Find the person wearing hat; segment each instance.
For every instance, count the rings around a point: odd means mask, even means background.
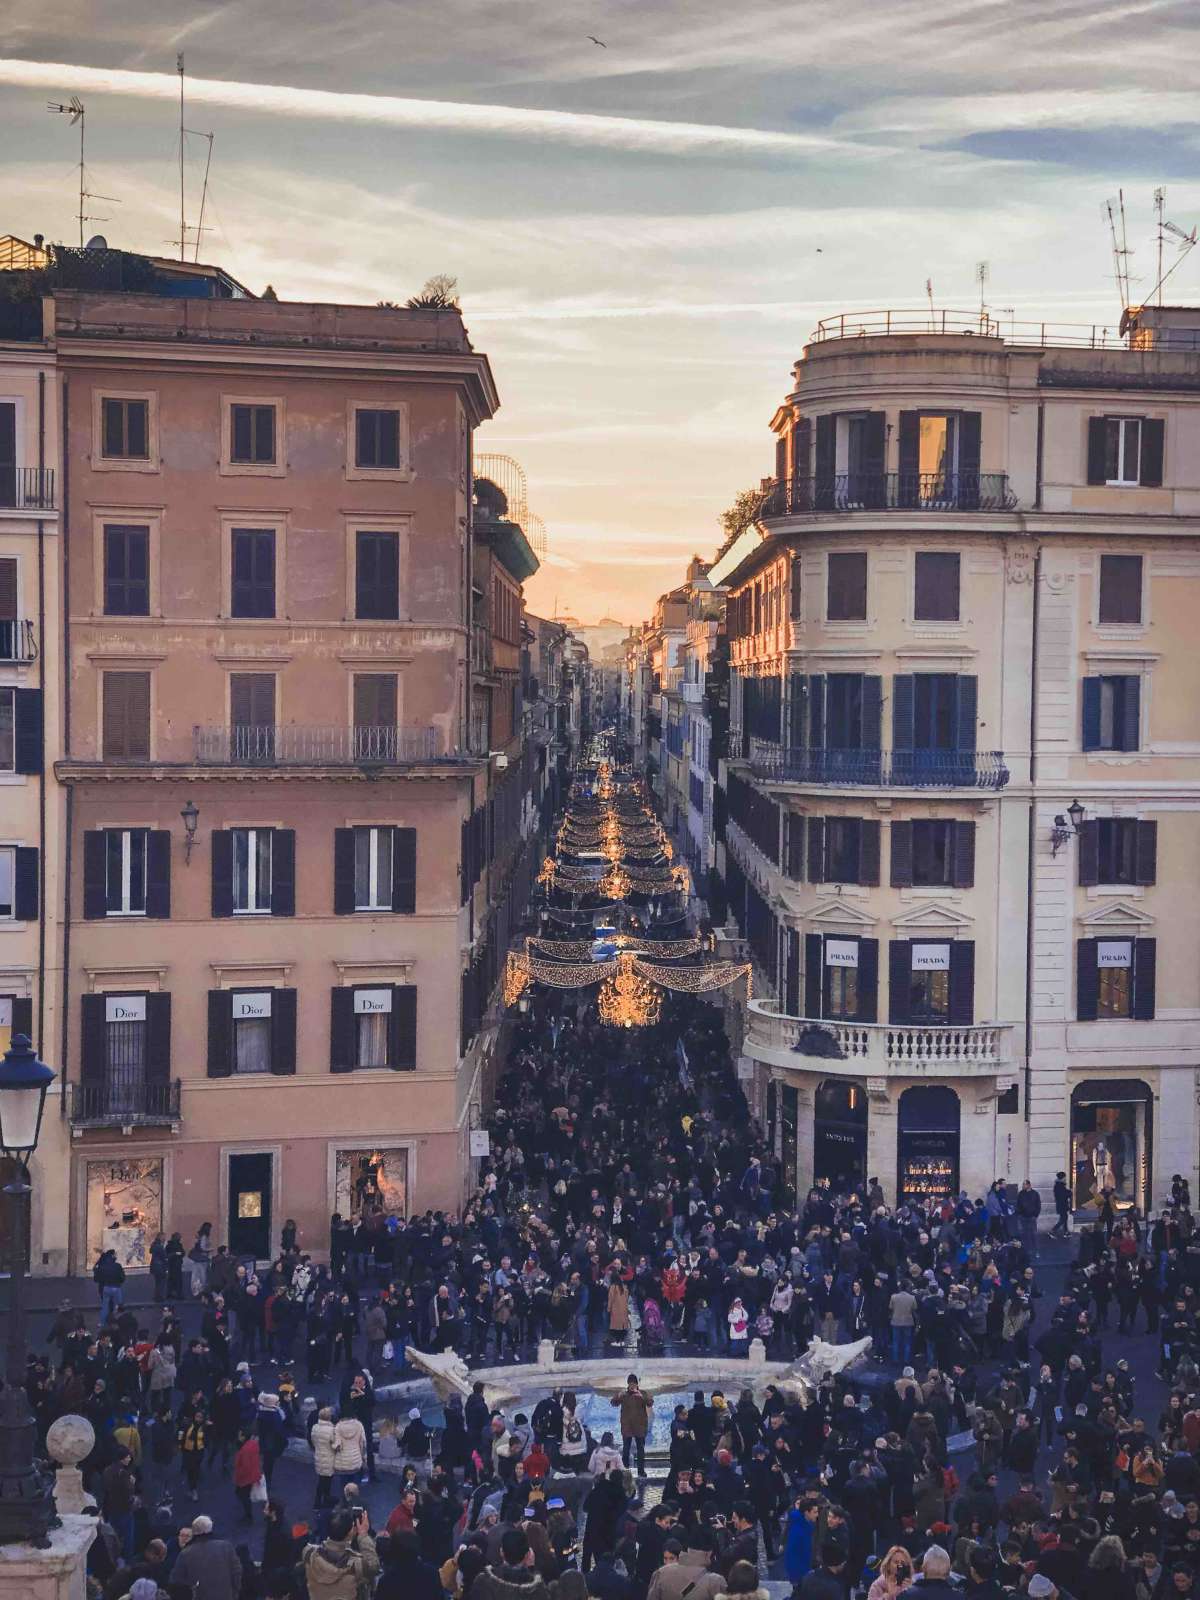
[[[1051,1232],[1060,1237],[1066,1237],[1070,1232],[1071,1192],[1066,1180],[1066,1172],[1061,1170],[1056,1173],[1053,1195],[1057,1218],[1056,1224]]]
[[[191,1523],[191,1537],[176,1559],[170,1573],[172,1588],[186,1586],[195,1600],[239,1600],[243,1578],[241,1563],[231,1541],[213,1536],[213,1522],[208,1516],[199,1515]]]
[[[422,1459],[428,1454],[429,1442],[429,1432],[422,1421],[420,1409],[412,1406],[408,1413],[407,1424],[401,1437],[401,1449],[406,1456],[413,1459]]]
[[[1036,1572],[1030,1579],[1026,1590],[1029,1600],[1057,1600],[1060,1595],[1065,1596],[1065,1592],[1056,1587],[1054,1583],[1042,1573]]]

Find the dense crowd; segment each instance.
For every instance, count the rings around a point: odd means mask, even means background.
[[[102,1518],[88,1570],[105,1599],[444,1600],[702,1600],[756,1593],[768,1572],[787,1576],[801,1600],[883,1599],[1026,1593],[1034,1600],[1189,1600],[1200,1566],[1200,1420],[1196,1298],[1200,1259],[1184,1182],[1150,1227],[1108,1203],[1082,1233],[1059,1295],[1038,1288],[1038,1196],[1027,1186],[891,1209],[876,1182],[854,1195],[793,1194],[745,1107],[716,1008],[675,997],[653,1029],[615,1035],[586,1009],[538,1000],[517,1026],[476,1197],[462,1216],[391,1217],[368,1201],[356,1219],[332,1218],[328,1265],[311,1262],[289,1224],[270,1270],[259,1274],[210,1238],[156,1240],[154,1273],[162,1309],[148,1320],[128,1309],[114,1259],[97,1263],[103,1323],[65,1305],[27,1382],[40,1429],[67,1411],[86,1415],[97,1434],[84,1474]],[[483,1381],[436,1418],[377,1390],[410,1377],[404,1350],[457,1351],[476,1368],[528,1358],[543,1338],[566,1360],[610,1355],[630,1376],[601,1419],[595,1397],[559,1390],[526,1409],[490,1406]],[[875,1357],[803,1394],[788,1383],[706,1385],[677,1405],[641,1387],[637,1361],[664,1351],[743,1357],[756,1337],[781,1361],[803,1354],[814,1334],[838,1343],[871,1336]],[[1150,1339],[1171,1399],[1148,1410],[1127,1361],[1106,1361],[1102,1342],[1110,1324]],[[222,1538],[203,1512],[188,1523],[176,1510],[232,1485],[245,1537]],[[289,1513],[275,1489],[284,1456],[302,1461],[312,1502]],[[393,1484],[391,1512],[374,1526],[362,1486]]]

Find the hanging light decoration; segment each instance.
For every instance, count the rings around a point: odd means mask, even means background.
[[[661,992],[634,970],[634,958],[631,953],[620,952],[617,958],[618,969],[616,975],[606,980],[600,990],[598,1000],[600,1020],[607,1025],[627,1028],[651,1026],[658,1020],[661,1003]]]
[[[600,881],[597,887],[600,894],[613,900],[623,900],[631,888],[631,880],[620,865],[614,864]]]

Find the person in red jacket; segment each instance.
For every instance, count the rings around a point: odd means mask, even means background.
[[[250,1524],[253,1520],[251,1492],[264,1474],[258,1437],[243,1435],[240,1446],[234,1458],[233,1469],[233,1481],[236,1494],[242,1506],[244,1522]]]
[[[551,1464],[542,1442],[536,1442],[524,1458],[525,1473],[527,1478],[543,1481],[549,1476]]]

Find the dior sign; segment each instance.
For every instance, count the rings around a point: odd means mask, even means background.
[[[124,1022],[144,1022],[146,1018],[146,996],[106,996],[105,1005],[105,1018],[107,1023]]]
[[[241,993],[233,995],[233,1016],[235,1020],[271,1019],[271,995],[268,991],[259,993]]]
[[[392,991],[387,988],[379,989],[359,989],[354,992],[354,1014],[390,1014],[392,1010]]]

